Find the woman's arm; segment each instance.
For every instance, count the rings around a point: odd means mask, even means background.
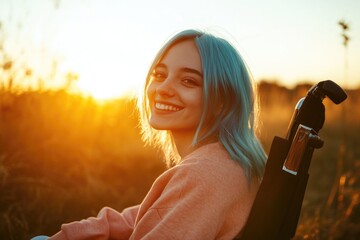
[[[94,239],[128,239],[133,232],[135,220],[138,212],[139,206],[135,206],[128,208],[124,209],[124,211],[120,213],[110,208],[106,207],[102,209],[99,213],[97,217],[91,217],[85,220],[70,223],[62,225],[61,229],[58,233],[48,239],[51,240],[61,240]]]

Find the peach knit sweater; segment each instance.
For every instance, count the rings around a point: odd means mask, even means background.
[[[210,143],[199,148],[184,158],[181,163],[163,173],[154,183],[148,194],[140,205],[128,208],[120,213],[110,208],[106,207],[101,210],[96,218],[92,217],[82,221],[63,224],[60,231],[48,240],[107,239],[179,239],[183,240],[220,239],[232,239],[241,231],[246,221],[259,186],[258,181],[247,182],[243,169],[231,159],[220,143]]]

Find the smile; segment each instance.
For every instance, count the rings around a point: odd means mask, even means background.
[[[168,111],[177,112],[175,111],[180,111],[181,109],[182,108],[171,105],[160,103],[156,102],[155,104],[155,108],[159,110]]]

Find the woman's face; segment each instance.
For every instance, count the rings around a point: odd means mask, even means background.
[[[150,125],[154,128],[160,130],[169,130],[173,133],[179,132],[193,134],[196,130],[200,120],[203,108],[202,95],[203,97],[203,83],[201,59],[196,46],[194,40],[190,39],[179,42],[174,45],[165,53],[163,57],[154,69],[147,91],[147,96],[149,100],[151,112],[150,121]]]

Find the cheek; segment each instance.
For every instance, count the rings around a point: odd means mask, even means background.
[[[148,100],[151,101],[153,100],[155,95],[156,89],[154,85],[155,84],[150,83],[148,87],[146,92]]]
[[[200,111],[202,110],[203,106],[202,92],[198,91],[199,92],[191,93],[187,98],[187,104],[193,108],[194,108]]]

